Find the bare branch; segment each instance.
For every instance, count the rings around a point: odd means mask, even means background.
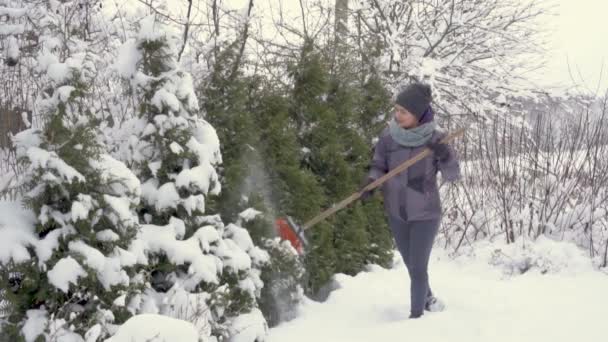
[[[183,43],[181,48],[178,54],[178,61],[180,61],[182,55],[187,43],[188,33],[190,26],[190,18],[192,6],[192,0],[187,0],[189,4],[188,5],[187,13],[186,18],[186,23],[184,26]]]

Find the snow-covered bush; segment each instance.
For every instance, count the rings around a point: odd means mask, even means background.
[[[482,138],[479,146],[467,146],[462,155],[463,182],[454,187],[443,187],[445,216],[443,234],[439,235],[442,243],[456,250],[482,239],[499,240],[512,243],[521,237],[534,240],[542,236],[573,242],[587,251],[597,266],[607,267],[608,251],[608,212],[604,206],[608,193],[608,149],[606,143],[606,108],[595,115],[581,114],[576,123],[564,124],[556,123],[546,113],[536,113],[538,122],[534,123],[535,131],[531,135],[524,127],[517,129],[507,124],[486,127],[488,134]]]
[[[514,275],[523,274],[529,272],[536,272],[542,274],[579,271],[592,269],[588,258],[581,249],[572,243],[555,241],[543,236],[533,241],[526,241],[524,237],[519,238],[515,243],[492,248],[492,252],[487,263],[499,267],[507,275]]]

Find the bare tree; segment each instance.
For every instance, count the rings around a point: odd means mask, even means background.
[[[536,1],[500,0],[481,1],[473,0],[415,0],[406,2],[398,0],[367,0],[352,11],[362,28],[354,40],[363,39],[361,47],[366,50],[360,53],[368,58],[373,46],[380,57],[372,60],[379,64],[388,82],[396,87],[414,80],[423,80],[431,83],[437,94],[435,103],[441,118],[459,121],[467,117],[494,117],[508,112],[501,104],[516,94],[522,94],[521,87],[516,81],[521,81],[523,73],[539,66],[542,62],[540,55],[543,45],[541,33],[537,19],[547,10]]]

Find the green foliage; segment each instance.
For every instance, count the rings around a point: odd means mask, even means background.
[[[235,221],[239,212],[247,208],[242,202],[242,198],[256,193],[261,189],[252,187],[246,188],[245,184],[251,175],[251,166],[259,162],[259,155],[256,150],[259,145],[260,135],[256,125],[255,114],[251,111],[250,102],[251,91],[257,86],[255,78],[249,78],[242,76],[238,70],[233,74],[232,67],[235,63],[237,46],[229,46],[218,53],[215,68],[202,88],[199,95],[205,99],[203,106],[206,114],[205,118],[215,127],[221,144],[223,162],[221,174],[222,191],[210,209],[221,214],[222,218],[227,221]]]
[[[383,127],[380,118],[390,106],[388,92],[383,87],[379,77],[360,77],[346,71],[354,69],[343,65],[335,70],[330,69],[330,60],[314,47],[313,42],[306,42],[298,59],[287,68],[294,85],[287,89],[254,78],[231,74],[229,70],[234,60],[234,51],[229,49],[219,57],[221,61],[202,91],[209,120],[218,128],[224,161],[222,175],[223,193],[214,205],[227,217],[234,218],[237,213],[250,206],[270,215],[288,215],[302,223],[356,191],[367,169],[373,147],[370,142]],[[307,232],[310,246],[305,259],[306,275],[300,278],[308,294],[314,294],[338,272],[353,274],[362,271],[367,263],[375,263],[386,266],[390,265],[392,244],[391,236],[383,216],[382,206],[377,200],[367,205],[352,205]],[[269,225],[247,226],[258,245],[266,238],[274,237]],[[247,185],[255,168],[261,167],[266,181],[253,187]],[[274,321],[277,315],[266,309],[267,319]],[[256,196],[258,203],[253,206],[251,199]]]
[[[376,114],[384,110],[375,106],[387,103],[388,99],[384,101],[377,84],[359,84],[353,76],[330,72],[328,60],[319,52],[314,50],[312,44],[304,45],[300,60],[291,69],[294,85],[291,98],[290,113],[297,125],[299,144],[310,151],[302,160],[303,166],[313,173],[324,191],[325,201],[317,203],[318,212],[338,202],[357,190],[369,163],[371,147],[364,131],[372,113]],[[361,205],[353,204],[312,229],[309,234],[312,242],[306,261],[308,276],[306,289],[310,293],[315,293],[336,273],[356,274],[364,269],[365,265],[372,262],[388,266],[391,245],[385,243],[390,240],[390,233],[386,228],[386,223],[373,216]],[[383,211],[380,206],[375,206],[381,216]]]

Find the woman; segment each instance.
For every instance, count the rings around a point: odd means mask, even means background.
[[[385,182],[382,187],[385,209],[388,216],[390,227],[398,249],[408,270],[411,282],[410,294],[411,300],[410,318],[417,318],[423,315],[425,309],[429,311],[442,310],[443,306],[434,296],[430,288],[427,269],[432,246],[440,224],[442,210],[437,183],[437,172],[441,171],[443,180],[452,182],[460,179],[460,169],[456,153],[449,145],[439,143],[444,135],[435,129],[434,114],[430,104],[432,100],[431,89],[427,84],[415,83],[408,86],[397,95],[394,107],[394,117],[387,128],[382,132],[376,145],[368,176],[364,185],[372,182],[428,147],[433,153],[413,165],[406,170]],[[363,201],[370,197],[370,191],[362,194]]]

